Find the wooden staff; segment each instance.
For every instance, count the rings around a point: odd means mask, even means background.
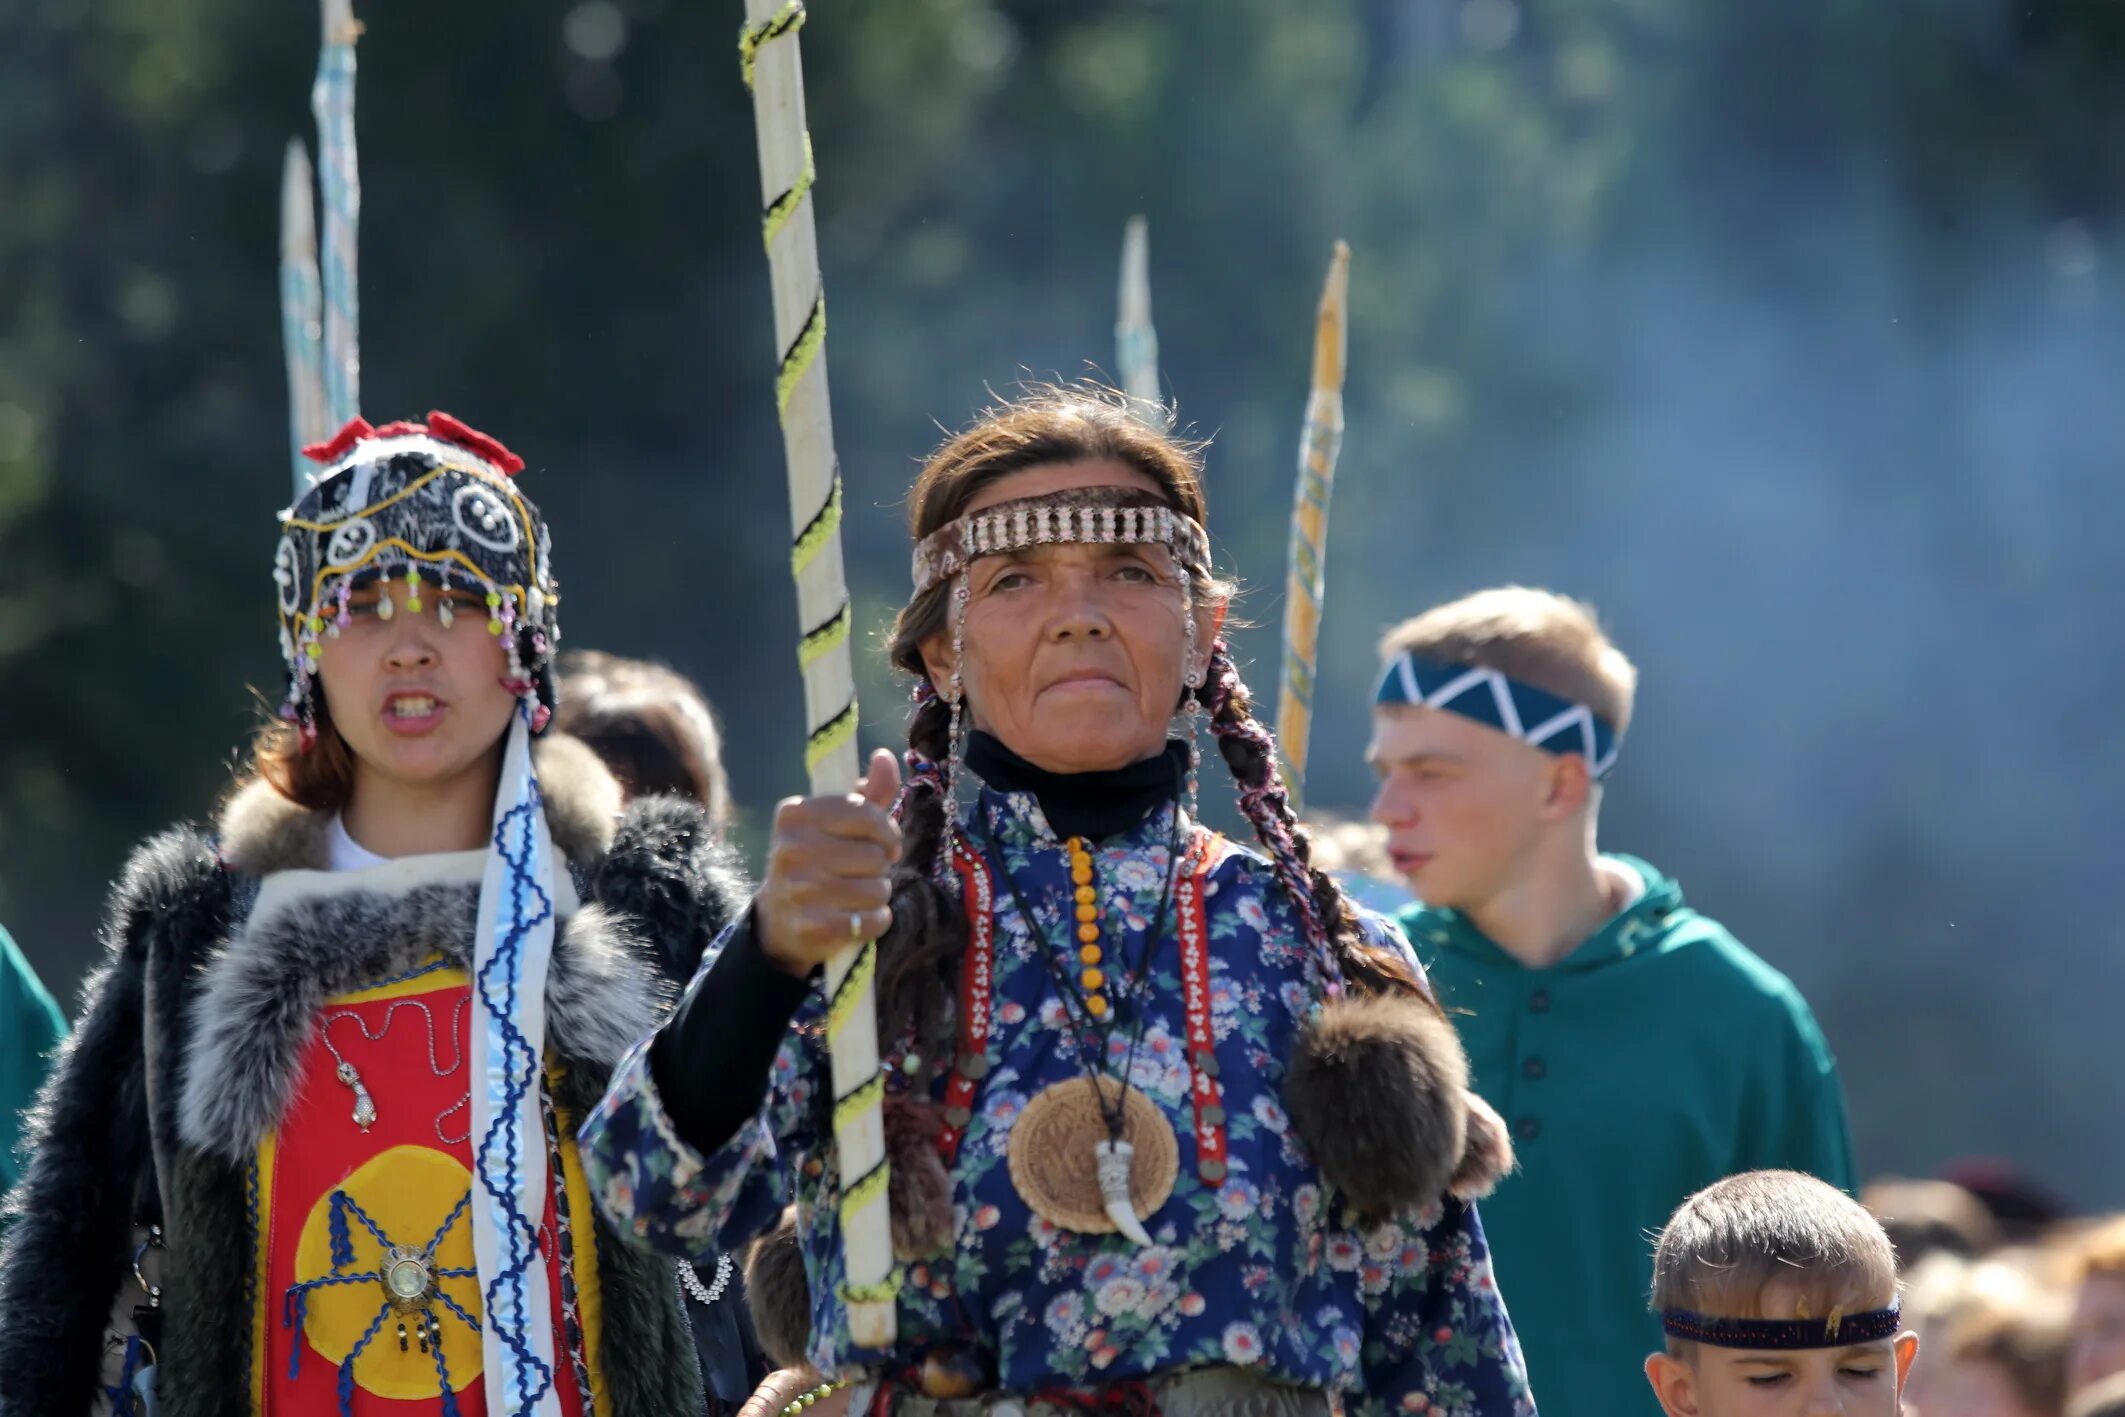
[[[793,534],[793,565],[803,634],[798,653],[804,677],[808,732],[806,759],[813,796],[853,792],[860,771],[855,746],[857,710],[849,644],[852,613],[845,582],[840,534],[842,491],[834,449],[824,348],[826,316],[811,195],[815,174],[806,120],[799,34],[806,13],[800,0],[748,0],[740,45],[742,70],[754,101],[777,355],[776,394],[785,448]],[[835,1143],[841,1184],[840,1223],[846,1281],[841,1293],[857,1347],[884,1350],[895,1341],[898,1276],[893,1263],[875,1000],[876,944],[865,940],[839,955],[825,970]]]
[[[291,139],[285,154],[281,192],[280,281],[282,331],[290,401],[290,427],[294,498],[301,499],[319,466],[304,456],[301,449],[330,437],[321,350],[322,315],[312,171],[301,139]]]
[[[1348,244],[1339,240],[1335,246],[1317,314],[1311,388],[1306,408],[1290,534],[1283,639],[1283,660],[1276,730],[1286,763],[1286,782],[1295,810],[1300,805],[1306,772],[1320,622],[1325,584],[1325,536],[1334,475],[1344,427],[1343,392],[1347,338]]]

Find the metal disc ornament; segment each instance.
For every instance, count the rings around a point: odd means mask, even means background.
[[[1122,1233],[1139,1245],[1151,1243],[1141,1221],[1155,1214],[1171,1196],[1178,1172],[1178,1143],[1174,1129],[1158,1107],[1135,1088],[1125,1089],[1119,1079],[1080,1077],[1053,1084],[1031,1099],[1011,1129],[1006,1153],[1014,1189],[1037,1216],[1064,1229],[1087,1234]],[[1111,1110],[1118,1095],[1123,1099],[1121,1144],[1111,1147],[1102,1099]],[[1126,1192],[1120,1176],[1120,1163],[1127,1161]],[[1108,1183],[1102,1186],[1103,1159]]]

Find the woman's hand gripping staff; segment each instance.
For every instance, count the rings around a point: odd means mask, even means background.
[[[855,793],[783,800],[776,809],[765,877],[755,902],[755,926],[762,951],[778,968],[802,977],[857,942],[880,938],[892,923],[890,872],[901,855],[901,835],[889,812],[901,789],[899,764],[890,750],[877,749]]]

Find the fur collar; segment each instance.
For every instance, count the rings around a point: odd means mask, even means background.
[[[254,786],[238,793],[222,817],[222,852],[234,870],[266,876],[250,916],[207,963],[191,1013],[179,1125],[184,1142],[234,1161],[246,1156],[287,1110],[316,1015],[326,999],[409,970],[434,953],[466,965],[474,936],[484,852],[460,853],[341,873],[321,871],[330,814],[303,809]],[[594,904],[577,908],[564,871],[556,874],[563,899],[547,990],[549,1051],[559,1063],[607,1071],[653,1026],[665,999],[635,918]],[[557,737],[542,744],[538,764],[556,849],[586,872],[597,866],[611,845],[621,800],[610,776],[581,743]]]
[[[559,852],[579,867],[591,867],[609,852],[623,801],[619,785],[595,754],[577,739],[550,733],[533,744],[533,757],[545,802],[549,829]],[[302,807],[283,797],[263,781],[255,779],[236,790],[223,809],[219,825],[220,854],[232,869],[257,878],[288,870],[324,870],[329,866],[328,835],[334,814]]]

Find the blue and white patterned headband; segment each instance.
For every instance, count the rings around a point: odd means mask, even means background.
[[[1663,1328],[1668,1336],[1720,1347],[1761,1350],[1804,1350],[1846,1347],[1895,1337],[1901,1328],[1900,1308],[1894,1303],[1884,1308],[1851,1315],[1834,1314],[1824,1319],[1763,1320],[1716,1317],[1679,1309],[1662,1310]]]
[[[1413,705],[1453,712],[1558,756],[1577,753],[1587,758],[1593,777],[1603,779],[1614,765],[1620,749],[1620,737],[1613,725],[1586,707],[1485,667],[1439,662],[1403,650],[1387,664],[1375,693],[1375,705]]]

